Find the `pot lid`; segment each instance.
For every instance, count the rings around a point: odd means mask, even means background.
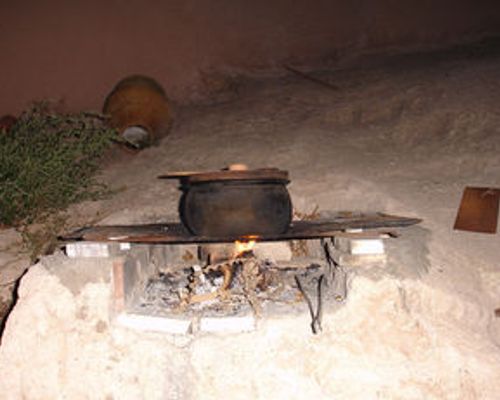
[[[169,173],[157,177],[160,179],[178,179],[186,183],[198,183],[216,181],[242,181],[249,180],[272,181],[281,181],[284,183],[289,183],[289,176],[288,171],[280,170],[277,168],[260,168],[262,169],[246,170],[225,170],[205,172],[196,172],[186,171]]]

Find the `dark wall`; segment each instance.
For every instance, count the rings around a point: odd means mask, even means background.
[[[341,56],[372,50],[383,50],[394,46],[407,49],[443,45],[483,33],[500,33],[500,2],[496,0],[291,0],[107,0],[103,1],[33,0],[4,1],[0,2],[0,89],[0,113],[17,112],[33,99],[50,98],[63,99],[70,108],[100,108],[104,97],[116,81],[125,75],[138,72],[156,77],[165,87],[170,96],[178,100],[193,99],[199,92],[201,74],[213,71],[249,73],[276,69],[284,62],[315,64]]]

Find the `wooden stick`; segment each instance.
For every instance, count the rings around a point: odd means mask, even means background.
[[[328,88],[332,90],[336,91],[340,89],[339,87],[335,85],[315,77],[303,72],[296,69],[288,65],[284,65],[284,68],[288,71],[293,73],[305,79],[310,81]]]

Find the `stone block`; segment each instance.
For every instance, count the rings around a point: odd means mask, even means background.
[[[236,248],[234,243],[212,243],[210,244],[204,244],[199,246],[199,257],[202,262],[206,262],[210,258],[210,263],[215,264],[220,263],[231,260],[235,258],[237,254]]]
[[[260,259],[267,259],[274,262],[290,261],[292,258],[292,251],[288,242],[282,241],[276,242],[265,242],[257,243],[254,248],[253,252],[256,257]]]
[[[155,264],[161,270],[175,269],[190,266],[198,262],[198,244],[177,244],[173,245],[169,244],[164,245],[154,245],[150,246],[150,256],[151,262]]]

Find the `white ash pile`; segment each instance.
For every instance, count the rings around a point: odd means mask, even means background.
[[[147,281],[135,307],[135,311],[148,312],[158,315],[163,314],[191,316],[202,315],[206,316],[237,315],[248,312],[249,308],[256,317],[260,317],[267,312],[288,308],[288,312],[303,309],[305,291],[314,290],[321,275],[331,268],[324,249],[325,243],[319,240],[302,241],[300,246],[293,242],[257,243],[253,241],[224,244],[199,245],[196,259],[191,260],[191,265],[186,265],[184,260],[180,266],[175,262],[161,267]],[[341,277],[344,289],[341,294],[337,293],[331,298],[341,301],[345,298],[345,274]],[[300,248],[300,253],[291,250]]]

